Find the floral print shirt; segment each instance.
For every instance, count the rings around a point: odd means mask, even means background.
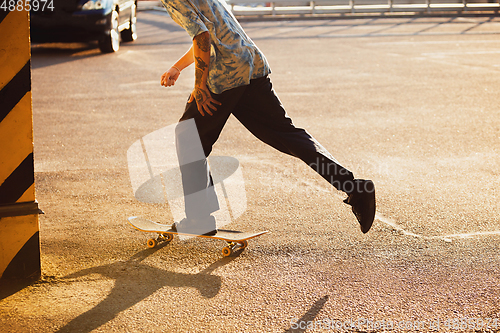
[[[167,11],[174,21],[187,31],[192,38],[203,32],[209,32],[211,41],[211,55],[207,85],[212,92],[218,94],[236,87],[249,84],[250,80],[268,75],[271,71],[268,63],[264,55],[246,34],[223,0],[161,0]]]

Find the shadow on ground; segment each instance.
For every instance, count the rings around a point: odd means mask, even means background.
[[[36,279],[31,279],[18,281],[14,280],[5,280],[5,279],[0,281],[0,301],[10,296],[15,294],[25,288],[35,283],[36,283]]]
[[[290,328],[284,332],[287,333],[301,333],[306,331],[309,327],[308,323],[312,323],[323,308],[328,300],[330,295],[325,295],[313,304],[309,310],[299,319],[295,322],[292,323]]]
[[[194,274],[177,273],[157,268],[141,263],[145,259],[162,247],[160,246],[154,249],[146,249],[136,254],[128,260],[82,270],[64,277],[63,280],[76,279],[86,276],[97,274],[109,279],[115,280],[113,288],[104,300],[91,309],[75,318],[56,332],[89,332],[105,324],[122,312],[148,297],[165,286],[174,287],[192,287],[197,289],[204,298],[211,298],[217,295],[221,287],[221,277],[211,274],[214,270],[229,263],[237,257],[239,253],[231,257],[226,257],[212,264],[201,272]]]
[[[89,42],[87,43],[33,43],[31,48],[32,58],[32,68],[34,69],[41,68],[82,59],[83,58],[87,58],[104,55],[100,51],[96,42]]]

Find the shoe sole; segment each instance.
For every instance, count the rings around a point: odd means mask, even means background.
[[[369,181],[369,185],[368,185],[370,189],[374,189],[372,190],[374,191],[366,192],[366,196],[365,200],[368,201],[368,206],[364,213],[360,222],[360,227],[362,232],[366,234],[371,228],[373,224],[375,216],[376,210],[376,203],[375,190],[373,182]]]

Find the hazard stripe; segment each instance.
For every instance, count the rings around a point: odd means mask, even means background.
[[[28,92],[0,124],[0,186],[5,180],[33,150],[33,136],[31,106],[31,92]],[[27,201],[33,201],[34,197],[29,200]]]
[[[0,110],[0,123],[9,113],[19,102],[31,88],[31,73],[30,75],[31,62],[32,61],[28,60],[21,70],[17,73],[11,81],[4,87],[0,91],[0,105],[2,106]]]
[[[0,10],[0,287],[7,279],[23,279],[36,278],[40,276],[40,249],[39,228],[37,203],[35,198],[33,147],[32,105],[31,100],[31,72],[29,30],[29,11],[17,11],[7,12]]]
[[[34,181],[34,170],[33,153],[30,153],[18,167],[10,175],[0,186],[0,204],[14,203],[18,201],[29,188],[33,185]]]
[[[27,202],[31,202],[34,200],[35,192],[35,184],[33,183],[24,193],[24,194],[16,201],[20,203]]]
[[[39,277],[41,273],[40,252],[40,240],[39,231],[36,231],[29,239],[10,262],[1,276],[0,281],[8,279],[23,279],[30,278],[35,279]]]
[[[29,32],[25,37],[27,14],[14,12],[8,15],[2,15],[6,12],[2,12],[0,25],[7,38],[2,40],[2,46],[10,56],[1,65],[2,69],[0,73],[0,127],[1,131],[0,136],[3,148],[0,153],[0,204],[13,204],[20,200],[33,201],[35,194],[33,190],[34,178],[31,102],[31,64],[29,52]]]

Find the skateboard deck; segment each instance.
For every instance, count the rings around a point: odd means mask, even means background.
[[[244,232],[240,231],[219,229],[215,235],[204,235],[175,232],[169,225],[159,223],[140,217],[129,217],[128,222],[136,229],[145,232],[157,233],[159,237],[150,239],[146,242],[149,248],[153,248],[160,242],[168,242],[172,241],[175,235],[183,235],[197,237],[209,238],[222,240],[227,242],[227,246],[223,248],[222,252],[224,256],[228,256],[232,254],[234,250],[239,248],[243,249],[247,247],[248,243],[247,241],[267,233],[269,231],[253,232]]]

